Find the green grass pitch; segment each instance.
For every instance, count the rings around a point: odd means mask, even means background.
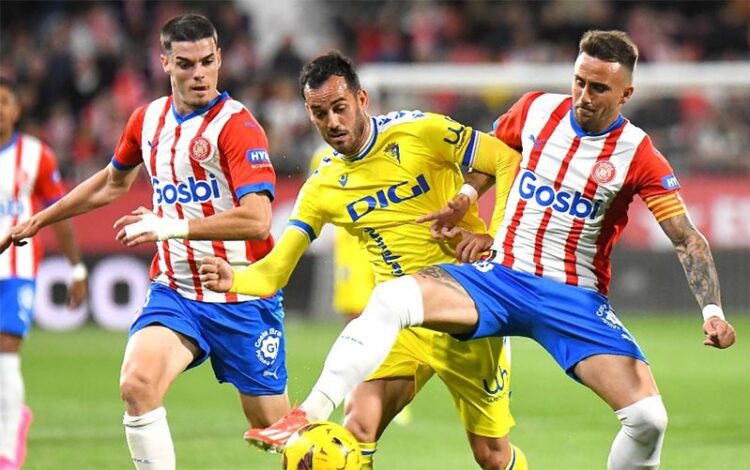
[[[750,467],[750,316],[730,315],[740,338],[734,348],[720,352],[701,345],[700,315],[694,312],[680,316],[622,316],[649,358],[671,418],[662,459],[662,470],[734,470]],[[36,414],[29,438],[29,453],[26,469],[85,470],[132,469],[121,424],[122,408],[118,396],[118,372],[126,336],[92,327],[68,333],[53,333],[34,330],[23,350],[23,368],[27,386],[27,399]],[[533,470],[604,469],[609,446],[619,424],[605,404],[583,387],[566,377],[539,346],[527,339],[513,339],[513,410],[517,423],[511,439],[526,452]],[[180,469],[279,469],[279,457],[247,447],[241,437],[246,425],[232,386],[216,384],[208,363],[181,376],[170,391],[166,404]],[[414,421],[406,427],[390,426],[380,443],[375,465],[382,470],[476,469],[457,416],[441,383],[435,377],[413,403]],[[289,393],[293,400],[302,400],[319,371],[328,349],[341,327],[337,323],[319,324],[288,322]]]

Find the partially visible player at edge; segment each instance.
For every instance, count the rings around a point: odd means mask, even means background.
[[[467,250],[466,245],[433,240],[428,224],[415,222],[418,217],[441,208],[460,191],[464,182],[459,165],[472,166],[482,172],[479,184],[497,174],[500,188],[510,186],[521,156],[496,139],[440,115],[415,111],[400,111],[381,116],[368,116],[368,94],[361,86],[351,61],[337,52],[318,57],[303,68],[299,81],[308,116],[326,142],[333,148],[301,189],[288,227],[272,252],[249,271],[241,271],[232,290],[242,291],[247,283],[262,283],[261,290],[273,291],[286,284],[299,259],[326,223],[331,223],[356,236],[368,255],[378,283],[417,271],[430,262],[456,263],[456,249]],[[525,468],[523,454],[510,445],[508,434],[514,423],[509,410],[510,352],[501,337],[461,343],[447,335],[415,327],[402,332],[381,367],[355,388],[347,400],[345,425],[361,442],[367,468],[372,468],[372,456],[378,439],[395,415],[410,401],[432,375],[437,374],[447,386],[456,404],[476,461],[485,469]],[[253,430],[245,434],[247,439],[266,447],[281,447],[292,432],[308,422],[298,413],[296,427],[279,434]],[[208,287],[214,287],[210,280],[216,270],[232,270],[227,264],[217,258],[203,260],[202,278]],[[461,226],[467,230],[486,232],[475,203]],[[476,189],[463,188],[471,194]]]
[[[323,418],[356,383],[377,367],[402,327],[422,325],[466,339],[498,335],[528,336],[540,343],[570,376],[589,387],[612,408],[622,425],[610,448],[607,469],[658,469],[667,422],[666,410],[646,359],[634,339],[614,313],[606,297],[610,279],[610,251],[627,222],[627,209],[635,194],[643,199],[674,246],[692,291],[703,312],[704,344],[719,349],[730,347],[736,340],[734,328],[725,320],[721,307],[718,277],[707,242],[691,222],[669,163],[654,147],[647,134],[620,115],[621,108],[633,95],[632,77],[639,52],[630,38],[621,31],[588,31],[582,38],[574,69],[571,96],[538,92],[526,94],[496,122],[496,136],[523,153],[521,167],[508,198],[503,221],[494,239],[492,258],[472,264],[436,266],[377,286],[364,313],[345,328],[331,349],[322,374],[305,403],[331,399],[316,409],[308,408],[304,412]],[[241,272],[223,272],[218,286],[242,277]],[[272,426],[270,430],[283,430],[293,413]],[[446,213],[442,213],[436,222],[442,226]],[[241,291],[255,291],[243,282]]]
[[[0,470],[13,470],[22,468],[26,453],[26,438],[32,417],[31,409],[25,405],[25,389],[20,366],[20,349],[33,320],[36,274],[41,255],[41,247],[37,237],[31,243],[15,247],[0,254]],[[0,176],[0,237],[14,225],[27,219],[42,206],[51,204],[65,194],[53,151],[33,136],[18,132],[15,128],[21,114],[21,108],[11,80],[0,77]],[[68,288],[69,308],[78,308],[85,299],[87,271],[81,259],[70,222],[60,222],[53,226],[61,250],[72,265],[72,281]]]
[[[283,313],[280,294],[271,293],[265,298],[206,291],[199,282],[197,261],[205,256],[218,256],[238,268],[253,263],[269,252],[273,244],[269,233],[276,175],[269,160],[267,139],[262,128],[243,105],[216,89],[222,58],[214,25],[204,16],[188,13],[170,19],[161,29],[162,67],[170,79],[172,93],[137,109],[131,117],[109,165],[71,191],[64,199],[11,230],[10,236],[0,240],[0,249],[35,234],[41,227],[108,204],[128,191],[143,163],[153,186],[153,211],[142,208],[116,222],[117,239],[128,246],[155,241],[158,252],[152,265],[152,283],[143,309],[131,327],[120,376],[120,392],[126,408],[123,423],[133,463],[137,469],[174,469],[177,462],[163,404],[164,396],[174,380],[184,370],[198,365],[210,357],[217,381],[232,383],[239,392],[241,404],[250,425],[264,427],[285,414],[290,409],[286,391],[287,377],[284,354]]]

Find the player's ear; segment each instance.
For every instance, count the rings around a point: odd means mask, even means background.
[[[169,59],[167,55],[161,53],[160,57],[160,61],[164,72],[167,74],[172,75],[170,74],[169,65]]]
[[[217,66],[220,68],[221,67],[222,59],[221,48],[217,48],[216,55]]]
[[[369,105],[369,97],[367,91],[364,89],[360,89],[357,93],[357,98],[360,105],[363,109],[367,109]]]
[[[620,100],[620,104],[623,105],[631,98],[633,94],[635,89],[633,85],[630,85],[624,89],[623,94]]]

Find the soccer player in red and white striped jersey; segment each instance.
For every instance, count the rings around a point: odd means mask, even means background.
[[[33,238],[31,242],[0,253],[0,470],[21,468],[26,452],[26,436],[31,420],[31,411],[24,403],[24,385],[21,373],[19,351],[33,319],[36,275],[42,252],[38,238]],[[13,85],[9,80],[0,77],[0,182],[0,236],[17,223],[27,220],[42,207],[51,204],[64,195],[64,190],[53,151],[35,137],[15,130],[21,111]],[[69,306],[76,309],[86,298],[86,268],[82,262],[70,222],[64,221],[53,226],[60,248],[73,266],[71,283],[69,287]]]
[[[287,395],[282,300],[280,293],[264,298],[206,291],[199,282],[198,261],[207,256],[218,256],[236,267],[248,265],[263,257],[274,245],[270,235],[271,203],[274,196],[275,174],[269,158],[267,138],[261,126],[243,105],[217,90],[221,58],[216,29],[206,17],[195,14],[183,14],[168,21],[161,30],[162,65],[171,82],[172,94],[155,100],[137,109],[130,118],[109,166],[79,185],[59,202],[10,231],[14,242],[33,235],[42,226],[93,210],[112,201],[128,191],[143,164],[153,187],[153,208],[139,208],[115,222],[116,238],[128,246],[155,241],[157,250],[151,270],[153,282],[143,308],[132,325],[120,376],[120,390],[126,409],[123,423],[135,468],[175,469],[175,454],[163,404],[165,393],[182,370],[198,365],[210,357],[216,379],[236,386],[246,416],[251,425],[270,424],[290,409]],[[0,240],[1,251],[9,240]]]
[[[735,331],[725,319],[721,308],[718,277],[707,242],[692,224],[678,192],[679,185],[669,165],[645,133],[621,116],[620,109],[633,95],[632,77],[638,55],[636,45],[621,31],[590,31],[583,36],[574,70],[571,96],[540,93],[525,94],[496,124],[495,135],[522,153],[522,160],[505,205],[504,220],[494,240],[487,236],[482,247],[494,248],[489,258],[471,264],[435,266],[376,286],[362,315],[347,325],[329,353],[322,375],[300,409],[308,418],[324,420],[351,388],[375,369],[388,351],[401,328],[420,325],[469,339],[491,336],[527,336],[542,344],[569,376],[589,387],[614,410],[622,425],[610,449],[608,470],[657,469],[668,418],[645,355],[610,306],[606,295],[610,279],[609,254],[627,220],[627,208],[635,195],[644,199],[676,250],[696,299],[703,310],[704,345],[724,349],[735,343]],[[466,196],[459,195],[448,208],[423,219],[436,219],[436,233],[450,235],[456,230],[448,226],[469,206]],[[294,421],[297,410],[270,427],[269,431],[280,430]],[[233,272],[222,272],[218,278],[233,278]],[[458,255],[471,258],[473,250]]]

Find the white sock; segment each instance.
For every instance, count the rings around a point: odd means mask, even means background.
[[[18,430],[21,419],[21,412],[24,401],[24,386],[20,368],[20,359],[18,353],[0,353],[0,455],[14,461],[16,457]]]
[[[608,470],[647,470],[658,469],[668,419],[667,414],[660,396],[652,396],[640,400],[635,403],[615,412],[622,424],[622,428],[614,439],[608,459]]]
[[[176,466],[176,458],[164,407],[160,407],[139,416],[131,416],[125,412],[123,422],[127,440],[133,462],[137,470],[174,470]]]
[[[397,337],[400,330],[407,327],[421,325],[424,314],[421,289],[413,277],[406,276],[380,284],[376,286],[362,315],[347,324],[332,347],[325,362],[323,370],[310,395],[301,406],[311,421],[325,420],[355,386],[376,370],[386,357]]]

